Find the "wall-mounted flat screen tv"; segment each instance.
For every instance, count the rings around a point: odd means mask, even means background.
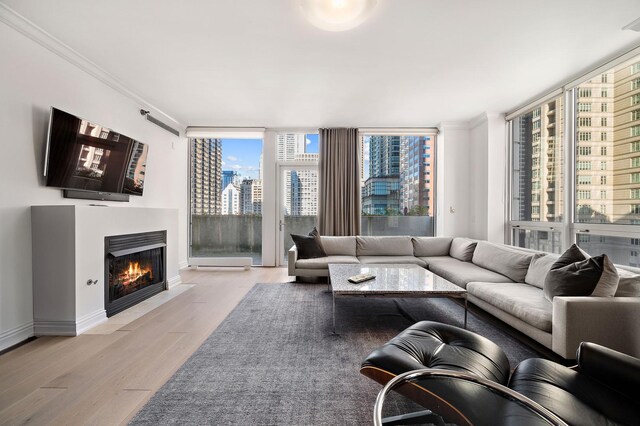
[[[99,125],[52,107],[49,128],[45,166],[46,185],[63,189],[89,191],[104,193],[142,195],[143,193],[148,145]]]

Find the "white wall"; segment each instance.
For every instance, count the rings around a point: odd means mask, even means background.
[[[505,204],[505,189],[507,157],[506,159],[507,147],[504,115],[484,113],[469,123],[470,131],[470,168],[471,174],[470,189],[471,207],[473,214],[471,221],[470,235],[472,238],[483,239],[498,243],[504,243]]]
[[[437,208],[436,236],[468,236],[472,233],[471,222],[472,218],[470,190],[471,177],[470,168],[470,138],[467,123],[443,123],[439,126],[439,133],[437,141]]]
[[[437,200],[437,235],[446,236],[465,236],[500,243],[504,242],[506,166],[507,145],[504,115],[485,113],[467,123],[442,123],[439,127],[440,133],[438,137]]]
[[[469,146],[470,164],[470,184],[469,188],[470,204],[470,208],[473,213],[470,222],[470,230],[469,237],[486,240],[487,238],[487,231],[486,226],[488,213],[487,209],[489,204],[488,197],[488,193],[489,189],[488,184],[488,124],[486,118],[484,114],[470,123],[470,142]]]
[[[179,260],[186,264],[187,252],[187,158],[188,148],[186,139],[178,138],[143,119],[138,112],[142,105],[110,87],[4,23],[0,23],[0,61],[3,67],[0,82],[0,285],[0,351],[32,335],[32,278],[30,205],[64,204],[86,205],[92,201],[63,199],[60,190],[45,187],[42,175],[44,147],[50,106],[54,106],[115,130],[149,145],[144,197],[131,196],[130,203],[103,203],[121,206],[179,208]],[[158,111],[151,112],[161,117]]]

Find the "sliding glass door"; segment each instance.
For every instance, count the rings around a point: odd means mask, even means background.
[[[290,234],[298,234],[307,235],[317,224],[318,200],[318,135],[314,133],[296,132],[289,133],[279,133],[276,138],[276,143],[278,166],[278,234],[277,265],[287,265],[287,254],[293,243]]]

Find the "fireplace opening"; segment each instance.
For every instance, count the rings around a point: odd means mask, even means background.
[[[166,289],[166,252],[166,230],[146,233],[111,236],[105,237],[105,252],[106,256],[105,273],[105,307],[107,316],[111,316],[140,302]]]

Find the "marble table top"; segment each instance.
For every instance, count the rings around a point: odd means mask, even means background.
[[[465,294],[466,290],[430,272],[418,265],[378,264],[329,264],[329,275],[333,295],[399,295],[405,297],[424,297],[440,295],[450,295],[461,296]],[[364,273],[370,273],[376,275],[375,279],[356,284],[349,282],[347,278]]]

